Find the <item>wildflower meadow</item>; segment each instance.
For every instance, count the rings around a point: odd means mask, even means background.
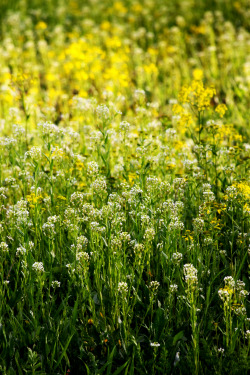
[[[250,308],[249,304],[250,260],[250,0],[0,0],[0,375],[248,375],[250,368]]]

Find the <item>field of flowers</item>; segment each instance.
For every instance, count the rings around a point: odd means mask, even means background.
[[[247,375],[250,368],[250,308],[249,304],[250,248],[250,131],[249,122],[250,100],[250,0],[198,0],[0,0],[0,307],[0,375],[102,375],[165,375],[214,374]]]

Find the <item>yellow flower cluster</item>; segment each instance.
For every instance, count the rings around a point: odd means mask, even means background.
[[[226,111],[228,110],[226,105],[224,104],[220,104],[216,107],[215,112],[217,112],[221,118],[225,115]]]
[[[192,82],[190,86],[184,86],[180,92],[179,97],[179,101],[183,103],[188,103],[190,104],[198,110],[198,112],[201,112],[209,108],[211,103],[211,99],[216,95],[216,91],[214,87],[212,86],[205,88],[202,81],[200,80],[196,80]]]
[[[248,184],[241,182],[242,183],[238,183],[234,185],[244,198],[244,199],[249,200],[250,200],[250,186]]]

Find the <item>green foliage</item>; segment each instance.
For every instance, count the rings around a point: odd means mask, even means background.
[[[0,5],[1,40],[0,45],[0,279],[0,373],[4,375],[63,374],[128,375],[247,374],[249,370],[250,330],[248,293],[249,287],[249,229],[250,201],[249,159],[249,62],[248,53],[250,42],[248,1],[149,1],[48,1],[34,0],[2,1]]]

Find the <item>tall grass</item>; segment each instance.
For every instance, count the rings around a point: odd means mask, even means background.
[[[250,38],[247,28],[247,2],[240,4],[223,1],[145,2],[134,1],[104,2],[2,2],[2,30],[0,48],[0,200],[0,276],[0,373],[5,375],[20,374],[213,374],[247,374],[249,369],[250,330],[248,293],[249,287],[249,218],[250,210],[248,109],[249,105],[249,68],[248,53]]]

